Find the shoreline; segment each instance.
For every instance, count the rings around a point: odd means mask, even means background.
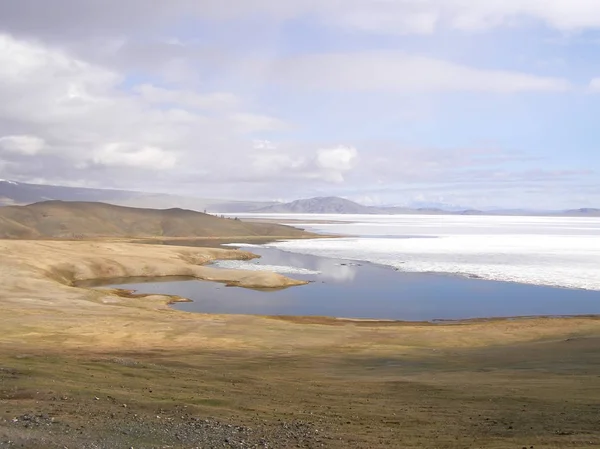
[[[161,305],[190,300],[176,295],[140,293],[123,294],[128,290],[116,288],[117,294],[107,290],[98,290],[92,287],[112,284],[116,281],[147,280],[198,280],[222,283],[227,286],[255,289],[277,289],[309,284],[309,281],[297,280],[273,272],[213,268],[206,265],[216,260],[249,260],[260,257],[250,252],[234,249],[162,245],[93,241],[19,240],[0,240],[0,248],[7,256],[0,263],[0,269],[14,268],[11,258],[16,252],[19,271],[11,273],[18,279],[6,278],[1,292],[4,302],[19,305],[10,296],[16,290],[32,291],[22,279],[30,278],[37,283],[44,282],[45,290],[36,289],[43,302],[46,297],[68,290],[69,298],[85,299],[107,304],[123,304],[119,299],[150,298],[146,306]],[[423,325],[440,327],[462,324],[529,321],[600,319],[600,315],[591,314],[484,317],[461,319],[439,319],[428,321],[310,316],[215,314],[214,317],[244,317],[310,324],[341,323],[383,326],[397,325],[402,327]],[[213,316],[209,313],[191,313],[169,308],[170,312],[190,317]],[[48,253],[45,258],[39,247],[44,242]],[[25,285],[19,289],[15,284]]]
[[[571,314],[542,314],[520,315],[487,316],[464,318],[435,318],[428,320],[420,320],[373,318],[357,318],[329,315],[296,315],[282,314],[278,315],[255,313],[217,313],[202,311],[190,311],[178,309],[171,309],[178,312],[204,315],[235,316],[246,316],[278,320],[300,324],[339,325],[350,324],[362,326],[408,326],[412,325],[431,326],[454,326],[475,323],[505,322],[537,320],[591,319],[600,321],[600,314],[589,313]],[[121,278],[79,281],[74,284],[75,287],[98,289],[103,292],[109,292],[124,298],[148,298],[163,296],[168,299],[167,305],[173,305],[179,303],[191,303],[195,300],[184,296],[162,293],[148,293],[138,289],[128,288],[128,285],[135,284],[187,281],[195,281],[214,282],[227,287],[235,287],[259,291],[269,292],[293,287],[297,285],[269,288],[261,288],[243,287],[229,284],[224,281],[215,281],[190,277],[176,276],[165,276],[160,278]],[[311,282],[307,281],[304,285]]]
[[[37,244],[44,242],[56,244],[90,245],[96,249],[101,245],[122,245],[121,250],[129,244],[142,247],[167,249],[168,256],[179,257],[183,263],[169,265],[166,270],[153,271],[147,264],[140,269],[139,263],[128,256],[131,264],[123,270],[127,275],[112,275],[119,272],[109,268],[110,275],[103,274],[101,266],[90,270],[95,274],[82,274],[72,270],[74,263],[70,260],[70,267],[64,271],[60,261],[44,268],[48,279],[68,287],[76,288],[86,292],[98,292],[125,298],[149,298],[155,301],[159,298],[163,298],[162,304],[167,305],[183,302],[193,302],[192,299],[170,294],[138,293],[134,291],[127,295],[128,288],[118,288],[98,290],[94,288],[108,285],[153,282],[166,282],[184,280],[194,280],[220,283],[224,286],[266,291],[282,289],[309,284],[310,281],[294,279],[274,272],[215,268],[206,265],[218,260],[250,260],[262,257],[249,251],[242,250],[238,247],[222,248],[222,243],[242,243],[239,238],[185,238],[151,239],[64,240],[56,239],[34,240],[20,240],[0,239],[0,250],[11,252],[11,243],[26,242]],[[437,318],[429,320],[378,319],[372,318],[352,318],[335,316],[303,315],[233,314],[213,314],[217,316],[245,316],[309,324],[338,323],[381,325],[385,326],[396,325],[453,325],[480,322],[513,321],[521,320],[576,319],[583,318],[600,319],[600,314],[559,314],[514,315],[452,319]],[[269,242],[279,240],[279,238],[250,236],[241,240]],[[211,246],[178,246],[170,244],[183,241],[188,242],[211,243]],[[415,274],[456,277],[471,279],[470,277],[452,273],[427,273],[414,273]],[[395,268],[366,261],[357,261],[362,264],[393,270]],[[201,315],[214,315],[206,312],[191,312],[169,309],[177,313]],[[496,282],[509,282],[472,278],[476,280]],[[149,240],[159,240],[160,244],[151,244]],[[115,257],[114,253],[101,255]],[[539,285],[540,287],[561,288],[557,287]],[[90,262],[87,253],[84,260]],[[133,259],[139,258],[134,254]],[[330,238],[326,235],[321,238]]]
[[[259,313],[228,312],[224,315],[246,315],[263,318],[281,319],[292,322],[323,324],[327,322],[336,325],[340,323],[352,323],[378,325],[408,325],[412,324],[441,325],[454,325],[475,322],[505,321],[547,319],[600,318],[600,313],[540,313],[528,314],[480,316],[461,318],[433,318],[429,319],[359,318],[331,315],[278,315]],[[313,281],[301,281],[297,284],[271,287],[247,286],[220,280],[173,275],[157,277],[131,277],[125,278],[93,279],[77,283],[83,287],[99,287],[111,285],[120,291],[119,285],[184,281],[203,281],[214,282],[228,286],[267,292],[311,283]],[[159,239],[158,245],[169,246],[183,242],[195,244],[181,246],[187,248],[201,248],[206,247],[240,251],[254,255],[248,258],[242,257],[237,260],[248,260],[261,258],[262,256],[254,254],[251,247],[244,250],[244,243],[255,243],[260,240],[261,246],[279,240],[278,238],[262,237],[237,238],[215,238],[211,239],[199,238],[181,238]],[[375,263],[367,260],[343,259],[311,255],[310,257],[334,260],[345,266],[345,261],[360,266],[368,266],[412,275],[462,279],[467,280],[544,288],[578,291],[596,291],[588,289],[538,284],[532,284],[475,277],[459,273],[441,272],[406,272],[387,265]],[[170,305],[182,302],[195,302],[190,298],[164,293],[145,293],[140,290],[133,293],[139,297],[150,297],[161,295],[170,298],[180,298],[169,301]],[[177,309],[178,312],[203,314],[222,314],[217,312],[192,311]],[[290,254],[299,254],[289,250],[274,248],[279,251]],[[206,262],[206,266],[218,260],[228,260],[215,258]],[[256,273],[256,271],[239,269],[241,273]],[[239,245],[222,248],[225,243],[233,245],[239,243]],[[286,240],[296,240],[297,238],[285,237]],[[330,238],[324,234],[321,238]],[[228,270],[216,267],[217,270]],[[301,237],[301,239],[312,237]],[[261,270],[259,272],[270,272]]]

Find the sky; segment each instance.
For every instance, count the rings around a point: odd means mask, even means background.
[[[600,206],[600,0],[271,0],[156,0],[0,0],[0,178],[24,182],[171,193],[208,198],[279,201],[334,194],[370,205],[458,205],[467,207],[550,209]]]

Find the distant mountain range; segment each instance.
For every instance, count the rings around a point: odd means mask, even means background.
[[[393,206],[389,207],[366,206],[340,197],[316,197],[314,198],[297,200],[286,203],[279,203],[256,209],[248,212],[271,214],[277,213],[294,214],[415,214],[444,215],[542,215],[581,216],[600,216],[600,209],[585,208],[565,211],[545,212],[520,211],[492,212],[473,209],[453,210],[446,210],[435,207],[410,208]]]
[[[228,213],[245,212],[275,204],[275,202],[231,201],[219,199],[207,199],[167,194],[139,192],[122,190],[83,188],[22,183],[0,179],[0,206],[13,205],[24,205],[51,200],[72,201],[103,202],[123,206],[147,208],[179,208],[202,211]]]
[[[583,216],[600,217],[600,209],[596,208],[579,208],[581,209],[568,210],[563,212],[562,215],[571,216]]]
[[[280,203],[257,209],[253,212],[262,213],[290,213],[313,214],[364,214],[377,213],[370,207],[361,205],[349,200],[337,197],[316,197],[318,198],[302,199],[286,203]]]
[[[240,201],[189,197],[176,195],[117,190],[83,188],[22,183],[0,179],[0,206],[15,205],[25,205],[49,200],[103,202],[122,206],[165,209],[178,208],[215,213],[225,213],[229,214],[242,213],[271,214],[276,213],[299,214],[397,214],[464,215],[502,215],[565,216],[600,217],[600,209],[590,208],[542,212],[519,210],[485,211],[473,209],[459,209],[453,206],[448,209],[433,207],[366,206],[340,197],[320,197],[297,200],[290,202]]]

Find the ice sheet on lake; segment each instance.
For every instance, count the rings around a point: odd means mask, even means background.
[[[483,235],[512,234],[516,235],[531,234],[562,235],[600,235],[600,218],[594,217],[555,217],[533,216],[474,216],[452,215],[390,215],[316,214],[310,215],[302,214],[270,214],[265,217],[284,222],[292,218],[304,221],[300,223],[296,222],[291,226],[299,226],[310,231],[367,236],[396,235],[410,236]],[[313,222],[318,219],[318,223]]]
[[[383,227],[386,235],[405,235],[438,236],[432,239],[414,238],[348,238],[286,241],[273,243],[266,246],[304,254],[372,262],[393,267],[402,271],[447,273],[478,277],[491,280],[508,281],[551,286],[600,290],[600,219],[592,219],[553,217],[492,217],[404,216],[362,217],[362,222],[357,221],[355,217],[335,216],[336,220],[354,221],[347,224],[317,225],[346,235],[358,231],[364,236],[377,236]]]
[[[226,247],[245,248],[260,248],[265,246],[263,245],[254,244],[248,243],[225,243],[220,245]]]
[[[320,274],[320,272],[303,268],[290,266],[270,265],[264,265],[259,262],[252,261],[230,260],[223,260],[221,261],[215,261],[212,265],[220,268],[245,270],[254,271],[266,271],[284,274],[296,274],[309,275]]]

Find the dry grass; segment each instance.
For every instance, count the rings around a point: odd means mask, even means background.
[[[177,209],[158,210],[126,207],[102,203],[48,201],[25,206],[6,206],[0,208],[0,238],[72,238],[87,239],[95,237],[146,237],[155,238],[184,237],[231,237],[238,236],[273,237],[277,236],[296,237],[312,235],[299,229],[274,223],[250,223],[232,219],[221,218],[211,215],[189,210]]]
[[[190,314],[171,310],[165,305],[171,298],[72,287],[74,281],[98,277],[182,275],[252,286],[274,287],[296,283],[285,277],[269,273],[216,270],[200,265],[215,258],[252,258],[244,251],[131,244],[114,242],[0,241],[0,304],[2,308],[0,342],[0,400],[6,417],[39,410],[48,412],[75,426],[84,419],[94,419],[89,432],[107,432],[112,413],[125,423],[134,415],[153,417],[158,413],[177,421],[183,408],[199,416],[216,416],[236,424],[278,426],[278,419],[307,421],[326,434],[325,447],[394,447],[579,448],[600,447],[600,428],[597,423],[600,383],[600,320],[595,317],[488,320],[440,324],[337,320],[329,318],[286,318]],[[119,443],[148,448],[136,440],[120,437]],[[0,436],[12,428],[0,420]],[[174,447],[185,447],[174,441],[163,442]]]

